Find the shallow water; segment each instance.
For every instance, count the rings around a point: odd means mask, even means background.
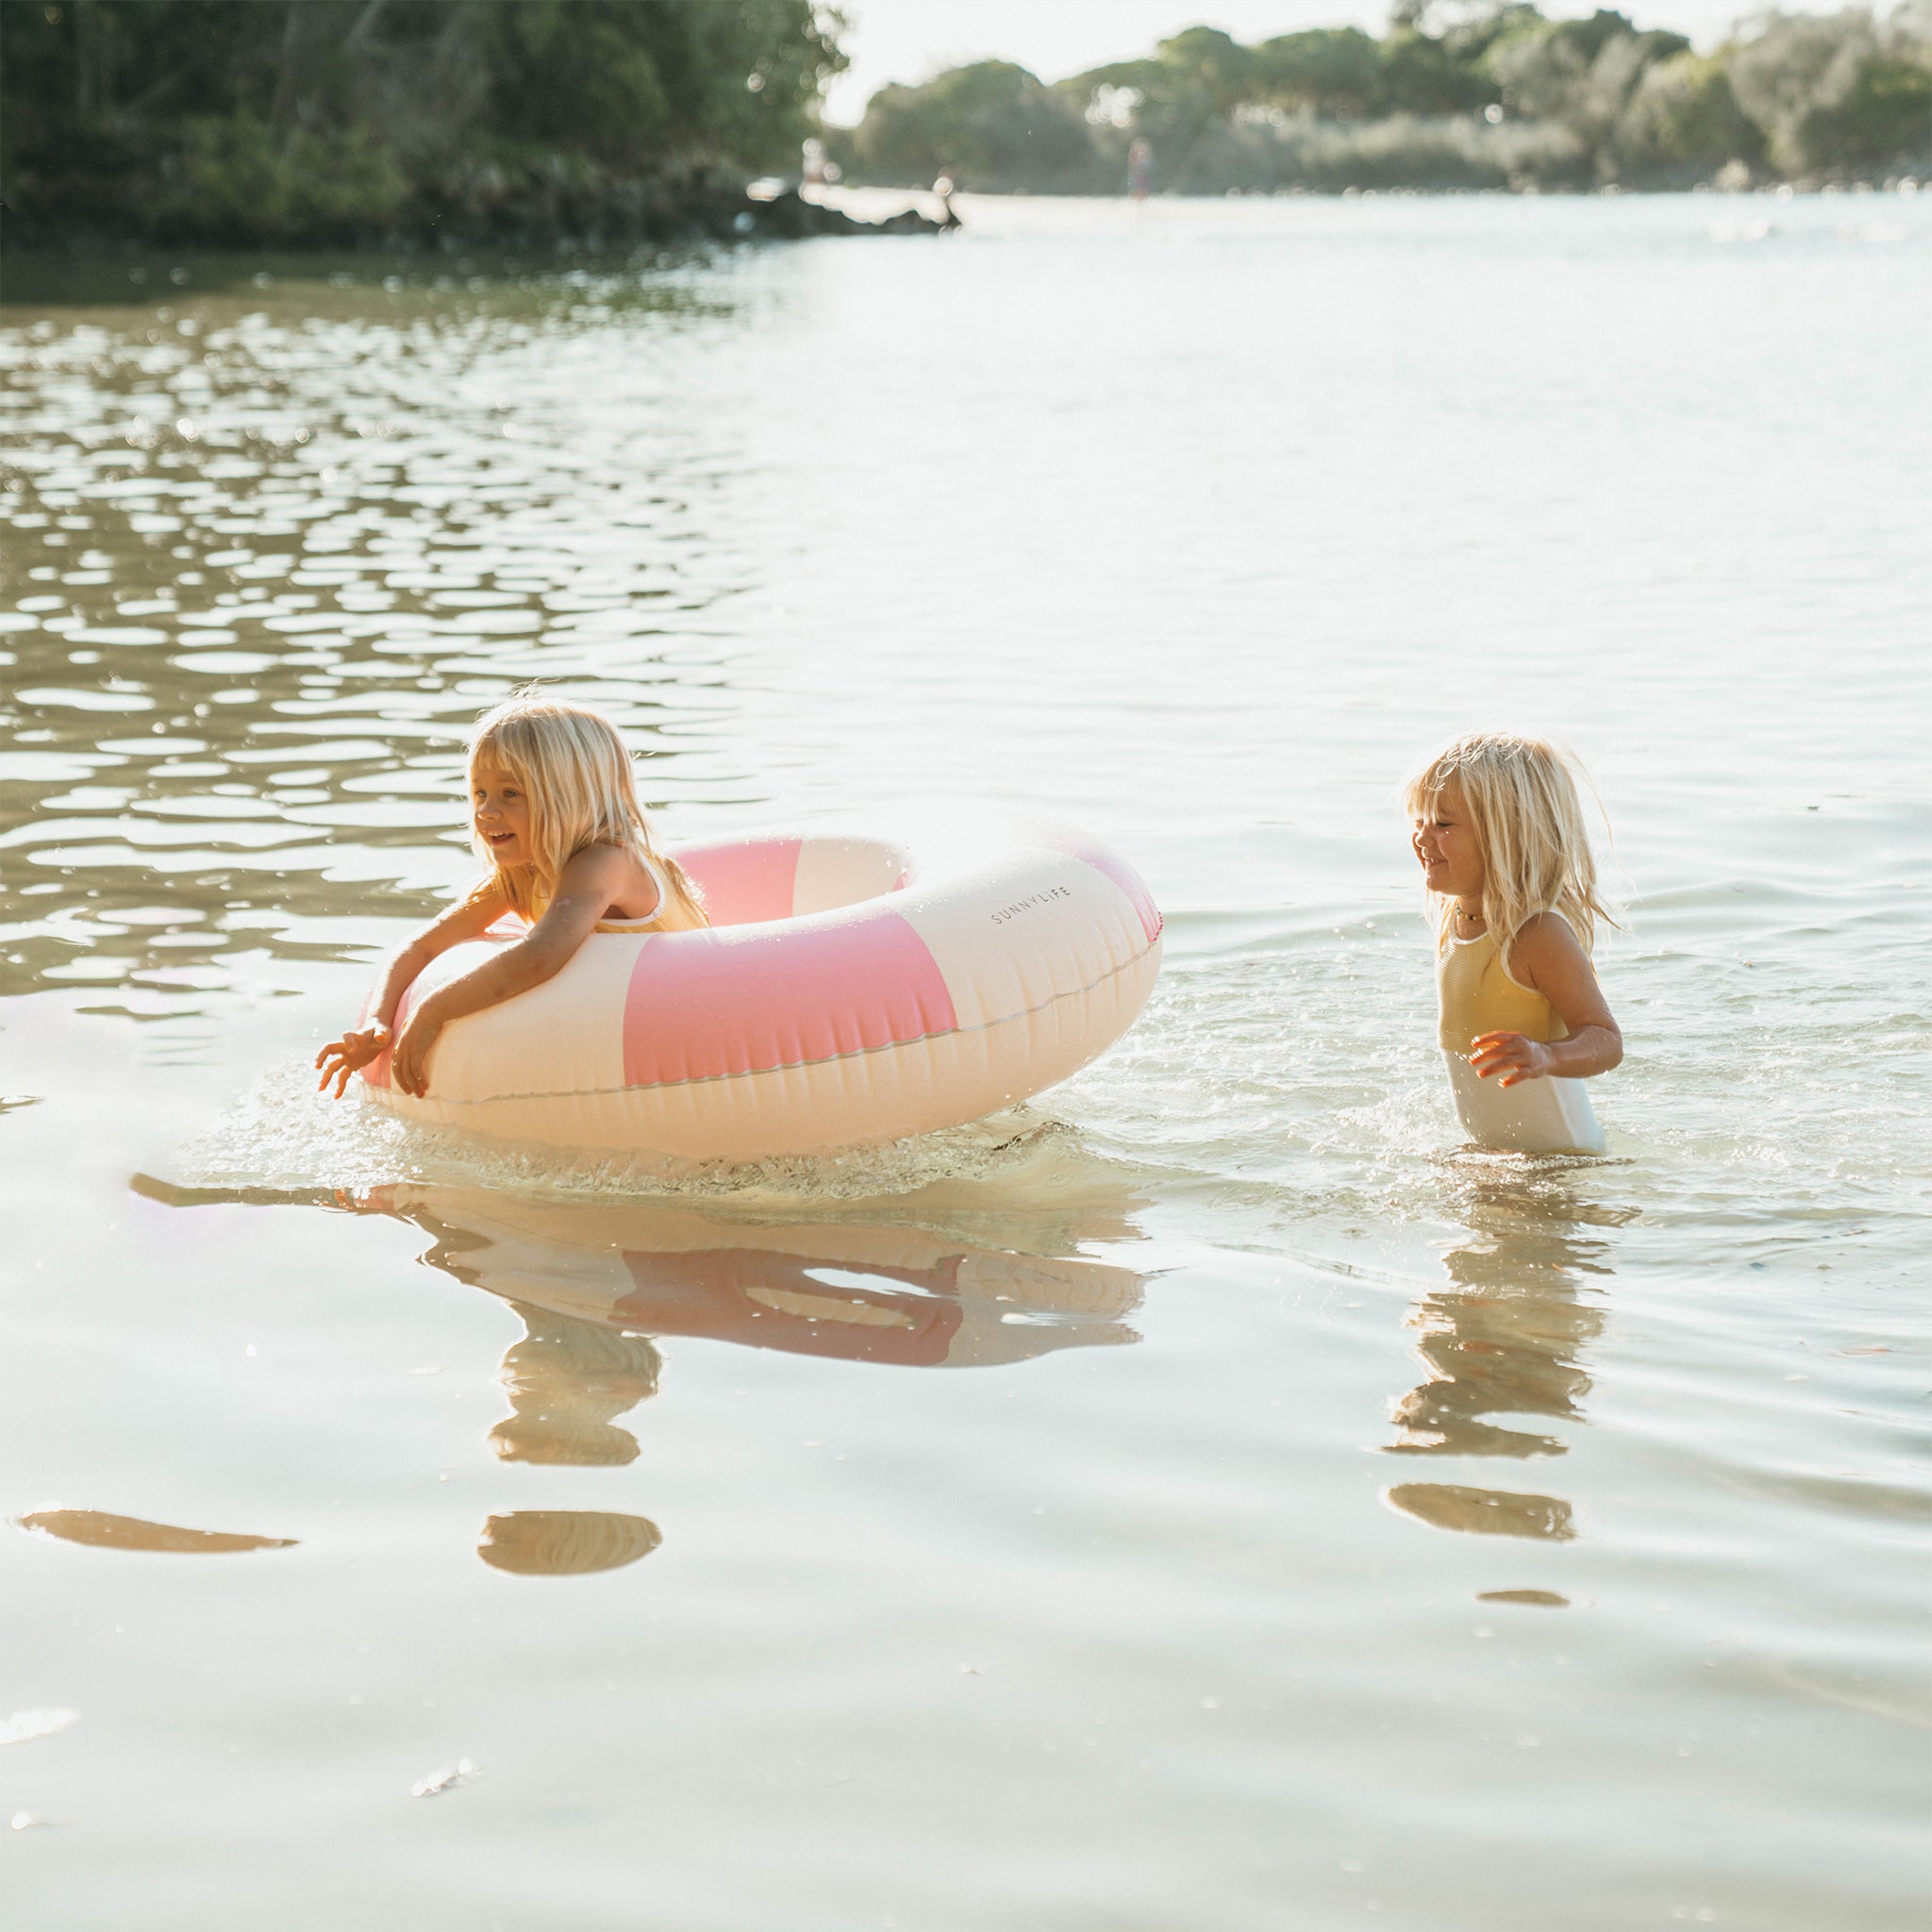
[[[834,242],[570,273],[358,263],[121,281],[3,310],[8,667],[0,787],[8,1243],[0,1551],[11,1639],[0,1731],[7,1887],[35,1927],[335,1925],[1023,1928],[1908,1926],[1924,1895],[1927,1332],[1919,1308],[1932,1157],[1928,836],[1932,197],[1108,205],[974,203],[953,241]],[[308,1093],[303,1063],[352,1012],[373,954],[467,874],[453,803],[465,723],[527,677],[597,699],[627,724],[671,837],[859,812],[1046,808],[1119,841],[1169,911],[1168,968],[1143,1023],[1110,1057],[1030,1108],[924,1143],[662,1183],[419,1136]],[[1460,1150],[1431,1039],[1429,964],[1395,792],[1436,740],[1490,722],[1560,732],[1597,773],[1630,918],[1602,965],[1631,1054],[1597,1089],[1608,1159],[1531,1162]]]

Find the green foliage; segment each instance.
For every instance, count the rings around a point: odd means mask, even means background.
[[[1589,19],[1553,23],[1525,18],[1493,42],[1483,61],[1501,88],[1504,104],[1518,114],[1561,124],[1593,145],[1602,144],[1621,117],[1649,67],[1688,51],[1689,42],[1681,35],[1637,31],[1626,16],[1601,8]]]
[[[1224,114],[1251,97],[1259,71],[1255,55],[1221,29],[1196,25],[1159,43],[1157,52],[1161,68],[1195,88],[1211,113]]]
[[[1882,162],[1899,155],[1932,155],[1932,40],[1918,39],[1897,25],[1884,34],[1866,11],[1848,10],[1830,17],[1772,16],[1735,53],[1730,69],[1733,89],[1744,112],[1763,130],[1773,162],[1789,173],[1822,172],[1840,165]]]
[[[288,142],[276,142],[267,125],[245,113],[231,117],[197,116],[182,125],[183,148],[171,159],[154,201],[167,227],[177,233],[205,222],[217,230],[244,231],[266,240],[298,239],[312,232],[331,236],[386,223],[402,209],[410,189],[389,152],[361,128],[332,135],[299,131]]]
[[[10,231],[48,236],[90,230],[238,242],[326,237],[434,223],[554,220],[558,182],[644,210],[662,203],[665,182],[791,166],[815,122],[821,86],[843,58],[812,0],[0,0],[0,170]]]
[[[1445,42],[1416,30],[1396,27],[1380,45],[1388,105],[1395,110],[1420,116],[1447,114],[1480,109],[1497,99],[1496,88],[1481,68],[1463,59]]]
[[[1256,51],[1260,100],[1340,122],[1366,119],[1384,110],[1387,100],[1381,44],[1357,27],[1308,30],[1266,41]]]
[[[962,186],[991,190],[1028,187],[1084,189],[1094,185],[1095,154],[1083,130],[1033,74],[1010,62],[983,61],[948,72],[922,87],[891,86],[874,95],[864,123],[841,152],[841,164],[873,178],[919,184],[947,174]]]
[[[1157,153],[1178,158],[1188,155],[1210,125],[1234,113],[1264,85],[1261,63],[1223,30],[1195,26],[1160,43],[1152,58],[1098,68],[1061,83],[1057,92],[1068,111],[1079,113],[1091,127],[1112,124],[1116,108],[1126,105],[1133,136],[1150,140]],[[1124,175],[1124,148],[1116,141],[1121,152],[1108,173],[1109,186]]]
[[[1734,159],[1753,162],[1761,157],[1764,137],[1740,108],[1731,89],[1727,59],[1721,56],[1705,57],[1686,50],[1654,65],[1643,74],[1617,129],[1618,155],[1624,168],[1638,175],[1683,172],[1694,178],[1708,175]]]
[[[1882,53],[1862,63],[1857,81],[1846,95],[1815,128],[1822,146],[1829,154],[1870,164],[1882,164],[1902,152],[1932,156],[1932,66],[1919,60]]]
[[[1597,181],[1684,186],[1733,166],[1816,176],[1932,164],[1932,0],[1906,0],[1882,29],[1862,10],[1813,18],[1768,15],[1742,41],[1700,57],[1682,34],[1637,28],[1624,13],[1601,8],[1586,18],[1551,20],[1524,0],[1399,0],[1382,40],[1353,28],[1311,29],[1244,47],[1219,29],[1195,26],[1164,42],[1147,58],[1094,69],[1046,89],[1022,70],[989,61],[914,88],[890,88],[874,97],[862,126],[836,143],[839,158],[858,179],[912,183],[948,166],[974,186],[1117,189],[1134,140],[1152,144],[1157,186],[1180,192],[1307,186],[1586,186]]]

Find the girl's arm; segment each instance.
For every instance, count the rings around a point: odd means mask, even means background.
[[[362,1027],[349,1030],[322,1049],[313,1064],[322,1071],[318,1088],[325,1091],[333,1079],[338,1099],[343,1095],[350,1074],[378,1057],[391,1042],[395,1011],[407,989],[429,962],[451,946],[479,936],[509,908],[502,892],[492,883],[446,909],[390,958],[370,1019]]]
[[[629,874],[629,857],[613,846],[592,846],[575,855],[565,866],[551,904],[526,937],[494,951],[491,957],[445,984],[414,1008],[393,1049],[391,1078],[399,1091],[420,1098],[427,1092],[429,1056],[441,1030],[451,1022],[513,997],[549,979],[568,962],[626,884]]]
[[[1549,1074],[1581,1078],[1611,1070],[1623,1060],[1622,1034],[1607,1004],[1589,958],[1566,921],[1555,914],[1541,912],[1524,924],[1508,951],[1510,975],[1546,999],[1570,1031],[1564,1040],[1541,1044],[1511,1032],[1488,1033],[1474,1041],[1469,1059],[1482,1078],[1499,1074],[1503,1088]]]

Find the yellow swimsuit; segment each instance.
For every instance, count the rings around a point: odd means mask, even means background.
[[[1569,1030],[1545,998],[1512,980],[1505,969],[1495,933],[1487,932],[1468,941],[1454,940],[1446,927],[1438,948],[1439,1042],[1443,1049],[1466,1057],[1474,1038],[1489,1032],[1511,1031],[1541,1044],[1567,1037]]]

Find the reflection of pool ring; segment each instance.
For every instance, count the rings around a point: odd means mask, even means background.
[[[768,837],[680,851],[679,859],[704,891],[713,925],[693,933],[595,933],[548,983],[447,1026],[433,1052],[428,1097],[408,1099],[390,1087],[387,1056],[365,1070],[371,1092],[399,1114],[514,1140],[706,1158],[754,1158],[885,1141],[972,1121],[1063,1080],[1115,1041],[1141,1011],[1159,967],[1161,920],[1143,884],[1125,862],[1076,835],[1035,828],[959,856],[856,836]],[[454,946],[424,972],[409,996],[432,990],[515,934]]]
[[[1079,1257],[1045,1257],[966,1244],[914,1227],[823,1223],[769,1224],[673,1208],[549,1202],[470,1190],[396,1187],[379,1190],[369,1205],[411,1220],[441,1238],[430,1262],[492,1293],[579,1321],[655,1337],[687,1336],[796,1354],[908,1366],[969,1366],[1013,1362],[1059,1349],[1134,1341],[1122,1320],[1139,1306],[1143,1277],[1125,1269]]]

